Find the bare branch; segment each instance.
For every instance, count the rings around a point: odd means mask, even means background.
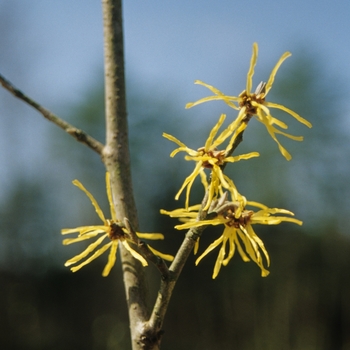
[[[63,120],[45,108],[18,89],[10,82],[0,75],[0,82],[2,86],[16,97],[27,103],[39,112],[48,120],[52,122],[80,142],[83,143],[96,152],[101,156],[104,145],[81,130]]]
[[[125,90],[122,10],[121,0],[102,0],[104,35],[105,98],[106,112],[106,145],[103,151],[103,160],[111,179],[111,187],[116,214],[120,218],[128,217],[134,228],[138,229],[136,209],[132,190],[128,136]],[[149,317],[149,312],[146,301],[147,288],[144,269],[139,262],[125,249],[121,249],[121,257],[123,269],[124,284],[129,313],[132,346],[133,350],[146,349],[142,344],[142,323],[147,321]]]
[[[192,228],[188,231],[169,269],[169,274],[167,278],[162,280],[157,299],[150,318],[144,329],[144,335],[145,339],[152,339],[160,344],[161,337],[163,333],[162,327],[164,319],[172,294],[174,287],[191,252],[194,248],[194,245],[201,235],[206,226]],[[198,215],[198,220],[204,220],[207,214],[206,212],[200,211]],[[203,208],[206,202],[204,199],[202,204]]]

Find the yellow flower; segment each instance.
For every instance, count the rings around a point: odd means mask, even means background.
[[[62,244],[67,245],[92,238],[99,237],[95,242],[91,244],[81,253],[68,260],[64,266],[69,266],[78,263],[94,251],[95,251],[90,257],[76,266],[71,268],[74,273],[101,255],[110,248],[110,251],[107,263],[102,274],[105,278],[109,274],[116,261],[116,255],[119,242],[132,254],[132,256],[141,262],[143,266],[147,266],[148,264],[144,257],[134,250],[130,244],[133,243],[127,229],[121,226],[121,222],[117,220],[112,199],[109,176],[108,171],[106,174],[106,186],[111,215],[112,219],[106,219],[96,200],[92,195],[78,180],[74,180],[73,184],[81,190],[88,196],[94,207],[99,217],[102,221],[104,225],[82,226],[74,228],[64,229],[61,230],[62,235],[78,232],[79,234],[77,238],[64,239]],[[153,233],[137,233],[138,238],[153,239],[164,239],[163,234]],[[173,256],[163,254],[148,246],[153,253],[167,260],[173,260]],[[109,238],[108,243],[100,247],[103,241]]]
[[[177,209],[171,212],[161,211],[164,214],[174,217],[182,218],[180,219],[186,223],[174,227],[177,229],[189,229],[195,227],[214,225],[224,225],[224,230],[221,236],[212,243],[196,260],[196,265],[209,253],[217,247],[221,245],[212,276],[213,280],[217,277],[222,265],[226,266],[232,258],[237,247],[237,249],[244,262],[252,260],[260,267],[262,277],[268,276],[269,272],[264,266],[264,256],[268,267],[270,262],[268,253],[261,239],[255,233],[252,227],[255,224],[276,225],[282,222],[292,222],[302,226],[301,221],[289,216],[276,216],[273,214],[278,214],[294,216],[292,212],[284,209],[270,208],[260,203],[248,201],[247,205],[256,207],[261,210],[255,211],[239,208],[243,202],[237,202],[225,203],[225,210],[212,219],[197,221],[197,213],[194,211],[198,208],[194,206],[192,211],[186,215],[185,209]],[[240,214],[237,215],[238,209]]]
[[[195,150],[189,148],[175,137],[164,132],[162,136],[174,142],[180,146],[169,155],[173,157],[179,152],[183,151],[187,153],[184,160],[195,161],[196,165],[193,171],[185,180],[182,186],[175,197],[177,201],[183,190],[187,187],[186,192],[186,200],[185,207],[188,208],[189,204],[189,194],[194,181],[199,174],[202,178],[202,182],[206,181],[202,170],[205,168],[211,169],[211,180],[209,185],[209,194],[207,203],[204,210],[207,210],[212,200],[218,193],[221,187],[225,188],[235,193],[236,191],[234,184],[222,171],[221,166],[228,162],[236,162],[243,159],[248,159],[259,156],[259,153],[253,152],[237,156],[226,156],[232,147],[235,137],[233,134],[234,129],[233,128],[234,123],[231,123],[215,140],[215,137],[223,123],[226,117],[223,113],[217,124],[213,127],[205,144],[205,146]],[[231,138],[225,150],[218,150],[217,147],[230,137]]]
[[[280,134],[294,140],[299,141],[303,140],[303,136],[294,136],[284,132],[273,125],[275,125],[283,129],[289,128],[285,123],[273,117],[270,113],[269,108],[274,108],[282,110],[288,113],[301,123],[311,128],[312,124],[290,109],[282,105],[266,101],[265,99],[273,84],[277,72],[283,61],[292,54],[286,51],[281,57],[273,69],[267,83],[261,82],[254,93],[251,92],[252,86],[252,80],[257,59],[258,53],[258,46],[255,42],[253,45],[253,52],[247,77],[246,88],[238,97],[226,95],[216,88],[196,79],[195,84],[199,84],[205,86],[216,95],[203,98],[195,102],[186,104],[186,108],[190,108],[201,103],[214,100],[222,100],[231,107],[240,111],[233,127],[237,129],[236,134],[244,130],[247,124],[243,121],[248,121],[252,116],[256,116],[259,121],[265,125],[269,134],[278,145],[280,151],[287,160],[291,160],[291,156],[285,148],[280,143],[277,139],[276,134]]]

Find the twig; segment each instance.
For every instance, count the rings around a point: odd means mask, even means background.
[[[169,273],[168,278],[162,280],[157,299],[150,318],[144,329],[143,338],[146,345],[148,341],[160,343],[163,332],[162,327],[165,315],[176,283],[189,256],[194,247],[196,242],[200,237],[202,233],[207,226],[203,224],[203,226],[191,228],[187,233],[184,240],[175,257],[169,269]],[[201,221],[205,219],[217,216],[215,209],[221,208],[227,198],[227,193],[225,193],[219,200],[210,206],[209,213],[201,209],[198,214],[197,220]],[[237,136],[232,146],[225,156],[230,156],[242,141],[244,129],[236,135]],[[208,191],[206,191],[204,198],[203,197],[201,208],[205,208],[208,198]],[[250,118],[246,120],[242,123],[248,123]],[[226,168],[222,165],[222,169]],[[232,208],[233,203],[230,203]]]
[[[124,218],[124,223],[134,243],[137,245],[141,252],[144,257],[145,257],[155,265],[161,274],[162,278],[163,279],[167,279],[169,275],[169,270],[163,259],[156,255],[150,250],[148,246],[144,241],[140,240],[132,226],[130,222],[127,218]]]
[[[234,143],[233,143],[231,148],[229,149],[225,155],[225,157],[227,157],[231,156],[240,143],[243,141],[243,136],[244,130],[239,133],[238,134],[235,139]],[[249,120],[247,121],[242,121],[242,123],[248,123],[249,121]]]
[[[167,278],[162,280],[156,301],[150,318],[144,328],[143,337],[145,345],[147,345],[147,341],[160,344],[161,338],[163,332],[162,327],[164,319],[172,294],[174,287],[190,254],[193,249],[196,242],[199,238],[204,230],[207,226],[193,227],[186,233],[185,238],[180,247],[169,269],[169,274]],[[206,219],[207,212],[200,210],[197,219],[198,221]],[[206,205],[208,193],[207,190],[202,202],[202,208]]]
[[[27,103],[43,115],[47,119],[55,124],[65,131],[79,142],[83,143],[96,152],[101,156],[104,145],[81,130],[63,120],[45,108],[18,89],[10,82],[1,75],[0,76],[0,82],[2,86],[16,97]]]

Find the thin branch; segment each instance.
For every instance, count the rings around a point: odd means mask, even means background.
[[[185,238],[176,255],[169,269],[169,275],[167,279],[162,280],[157,299],[150,318],[144,329],[144,339],[156,341],[160,344],[161,338],[163,332],[162,327],[174,287],[191,252],[194,248],[196,242],[200,237],[202,233],[207,225],[192,228],[186,233]],[[227,198],[227,193],[226,193],[209,207],[208,212],[202,210],[206,205],[208,197],[208,192],[207,190],[202,201],[201,209],[198,214],[197,220],[200,221],[217,215],[215,210],[223,205]],[[229,157],[243,140],[243,130],[237,134],[237,136],[232,146],[225,156]],[[245,118],[243,123],[248,123],[250,118]],[[231,207],[235,204],[234,203],[230,203]],[[222,169],[226,168],[222,165]]]
[[[144,339],[160,344],[161,338],[163,332],[162,328],[164,320],[173,291],[174,287],[190,254],[193,250],[195,243],[198,239],[206,226],[200,226],[202,227],[191,228],[187,233],[184,240],[177,253],[174,260],[169,269],[169,273],[168,278],[162,280],[161,283],[157,299],[150,318],[144,329]]]
[[[245,130],[245,129],[238,133],[230,149],[228,149],[225,153],[225,157],[227,157],[231,156],[240,143],[243,141],[243,134]],[[250,119],[251,118],[247,119],[247,116],[244,120],[243,118],[242,124],[244,123],[248,124],[248,123]],[[228,163],[224,163],[221,167],[222,170],[225,170],[224,169],[227,164]]]
[[[7,90],[16,97],[27,103],[39,112],[48,120],[52,122],[73,137],[78,141],[86,145],[92,149],[100,155],[102,155],[102,152],[104,145],[80,129],[79,129],[63,120],[45,108],[18,89],[10,82],[1,75],[0,76],[0,84]]]
[[[133,242],[137,245],[140,250],[140,251],[145,258],[150,261],[156,266],[160,273],[162,277],[162,279],[167,279],[169,275],[169,270],[163,259],[153,253],[145,242],[139,239],[136,232],[133,228],[130,222],[127,218],[124,218],[124,223],[130,235]]]
[[[169,273],[168,278],[162,280],[161,283],[157,299],[150,318],[144,329],[144,339],[145,339],[160,343],[163,332],[162,327],[165,315],[167,311],[174,287],[190,254],[193,250],[196,242],[199,238],[204,230],[207,226],[193,227],[186,233],[185,238],[180,247],[169,269]],[[197,221],[204,220],[208,212],[200,210],[198,214]],[[207,200],[208,192],[207,190],[202,202],[202,208],[205,207]]]

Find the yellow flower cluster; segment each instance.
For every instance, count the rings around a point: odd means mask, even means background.
[[[277,71],[285,59],[292,54],[285,52],[278,61],[266,82],[261,82],[253,93],[252,82],[258,55],[258,47],[255,42],[248,72],[245,90],[237,96],[226,95],[216,88],[201,81],[194,82],[209,89],[214,95],[206,97],[185,106],[189,108],[208,101],[221,100],[238,112],[237,117],[219,132],[225,121],[226,115],[222,114],[210,132],[203,146],[197,150],[189,148],[182,142],[170,134],[163,133],[164,137],[173,142],[178,146],[169,156],[173,157],[180,152],[185,152],[184,160],[195,162],[194,170],[184,181],[174,199],[178,199],[186,188],[185,207],[171,211],[161,210],[162,213],[179,219],[182,223],[174,227],[180,229],[202,230],[206,227],[223,225],[223,231],[220,237],[215,239],[196,260],[196,265],[211,251],[220,246],[212,277],[216,278],[222,266],[226,266],[232,258],[237,250],[243,261],[253,261],[260,267],[262,276],[267,276],[269,272],[265,266],[269,266],[270,261],[268,253],[262,241],[253,230],[253,224],[276,225],[284,221],[302,225],[301,221],[293,218],[294,214],[288,210],[268,207],[258,202],[248,201],[238,191],[233,181],[223,172],[227,164],[258,157],[260,153],[254,152],[233,156],[231,155],[241,140],[242,135],[252,117],[256,117],[258,121],[264,124],[269,134],[278,145],[280,152],[289,161],[291,156],[278,140],[276,135],[282,135],[297,141],[303,140],[302,136],[294,136],[283,131],[289,126],[271,115],[270,108],[276,108],[284,111],[306,126],[311,127],[309,122],[290,109],[279,104],[266,101],[266,97],[272,87]],[[139,238],[155,240],[164,239],[163,234],[130,232],[116,216],[111,193],[109,174],[106,172],[106,186],[111,218],[106,219],[95,198],[77,179],[72,182],[88,196],[103,224],[62,229],[62,235],[78,233],[77,237],[64,239],[62,244],[66,245],[90,239],[97,238],[85,250],[67,261],[64,266],[76,265],[70,268],[74,273],[110,249],[109,256],[102,275],[108,276],[116,260],[117,249],[120,242],[144,267],[149,263],[138,249]],[[190,205],[190,194],[193,184],[198,176],[206,191],[202,204]],[[171,261],[174,257],[162,253],[147,245],[150,251],[161,258]],[[196,255],[199,245],[199,233],[193,249]]]
[[[169,155],[173,157],[180,152],[186,152],[185,160],[195,162],[194,170],[185,180],[175,197],[177,200],[186,187],[186,194],[185,207],[171,211],[161,210],[161,213],[178,218],[185,223],[175,226],[178,230],[219,225],[225,226],[222,235],[211,244],[196,260],[197,265],[204,256],[220,245],[221,247],[214,267],[213,278],[217,276],[222,265],[227,265],[237,250],[244,261],[253,261],[260,267],[262,275],[266,277],[269,273],[264,266],[264,256],[268,267],[269,263],[269,256],[262,241],[254,232],[252,225],[256,224],[275,225],[286,221],[301,225],[301,221],[293,218],[293,213],[287,210],[268,207],[260,203],[247,201],[238,191],[234,183],[223,171],[227,163],[231,163],[259,156],[258,152],[253,152],[236,156],[230,156],[237,145],[238,136],[241,136],[253,115],[266,126],[268,132],[278,145],[280,152],[288,161],[292,157],[275,136],[279,134],[300,142],[303,138],[299,136],[293,136],[281,130],[289,128],[286,124],[272,116],[269,108],[275,108],[285,111],[305,126],[312,127],[309,122],[290,109],[279,104],[266,101],[266,96],[271,89],[277,72],[284,60],[291,55],[288,51],[283,54],[273,69],[267,82],[261,82],[254,93],[252,93],[252,81],[258,54],[258,46],[254,42],[252,56],[247,76],[246,88],[239,96],[229,96],[212,86],[200,81],[194,82],[207,88],[215,94],[187,104],[186,109],[202,103],[215,100],[221,100],[234,109],[239,111],[237,117],[217,136],[219,130],[222,126],[226,117],[223,113],[209,134],[204,146],[196,150],[191,149],[172,135],[163,132],[163,136],[179,146]],[[206,201],[199,205],[190,206],[190,191],[195,180],[199,175],[206,190]],[[248,205],[260,209],[256,211],[245,209]],[[202,212],[207,212],[209,219],[202,219]],[[210,175],[208,179],[203,169],[210,169]],[[227,141],[227,146],[220,150],[217,148]],[[195,254],[198,249],[198,240],[195,246]],[[227,200],[228,193],[231,197],[232,202]]]
[[[261,203],[253,202],[247,202],[243,196],[243,202],[237,202],[225,203],[225,209],[213,219],[197,221],[199,206],[194,206],[187,210],[182,208],[171,211],[161,210],[161,213],[178,218],[185,223],[175,226],[175,228],[181,230],[204,226],[212,226],[223,225],[224,229],[222,235],[211,244],[208,247],[196,260],[196,265],[209,253],[217,247],[221,245],[212,276],[213,280],[217,277],[222,265],[226,266],[234,255],[236,248],[245,263],[252,260],[260,267],[262,276],[266,277],[270,272],[264,267],[263,258],[264,255],[268,267],[270,263],[269,255],[262,241],[256,234],[253,229],[252,225],[257,224],[272,225],[276,225],[282,222],[290,222],[302,225],[302,221],[293,218],[294,214],[287,210],[275,208],[269,208]],[[248,210],[244,207],[242,208],[241,204],[255,207],[261,209],[257,211]],[[275,214],[290,215],[288,216],[275,215]],[[197,244],[195,251],[199,248]]]

